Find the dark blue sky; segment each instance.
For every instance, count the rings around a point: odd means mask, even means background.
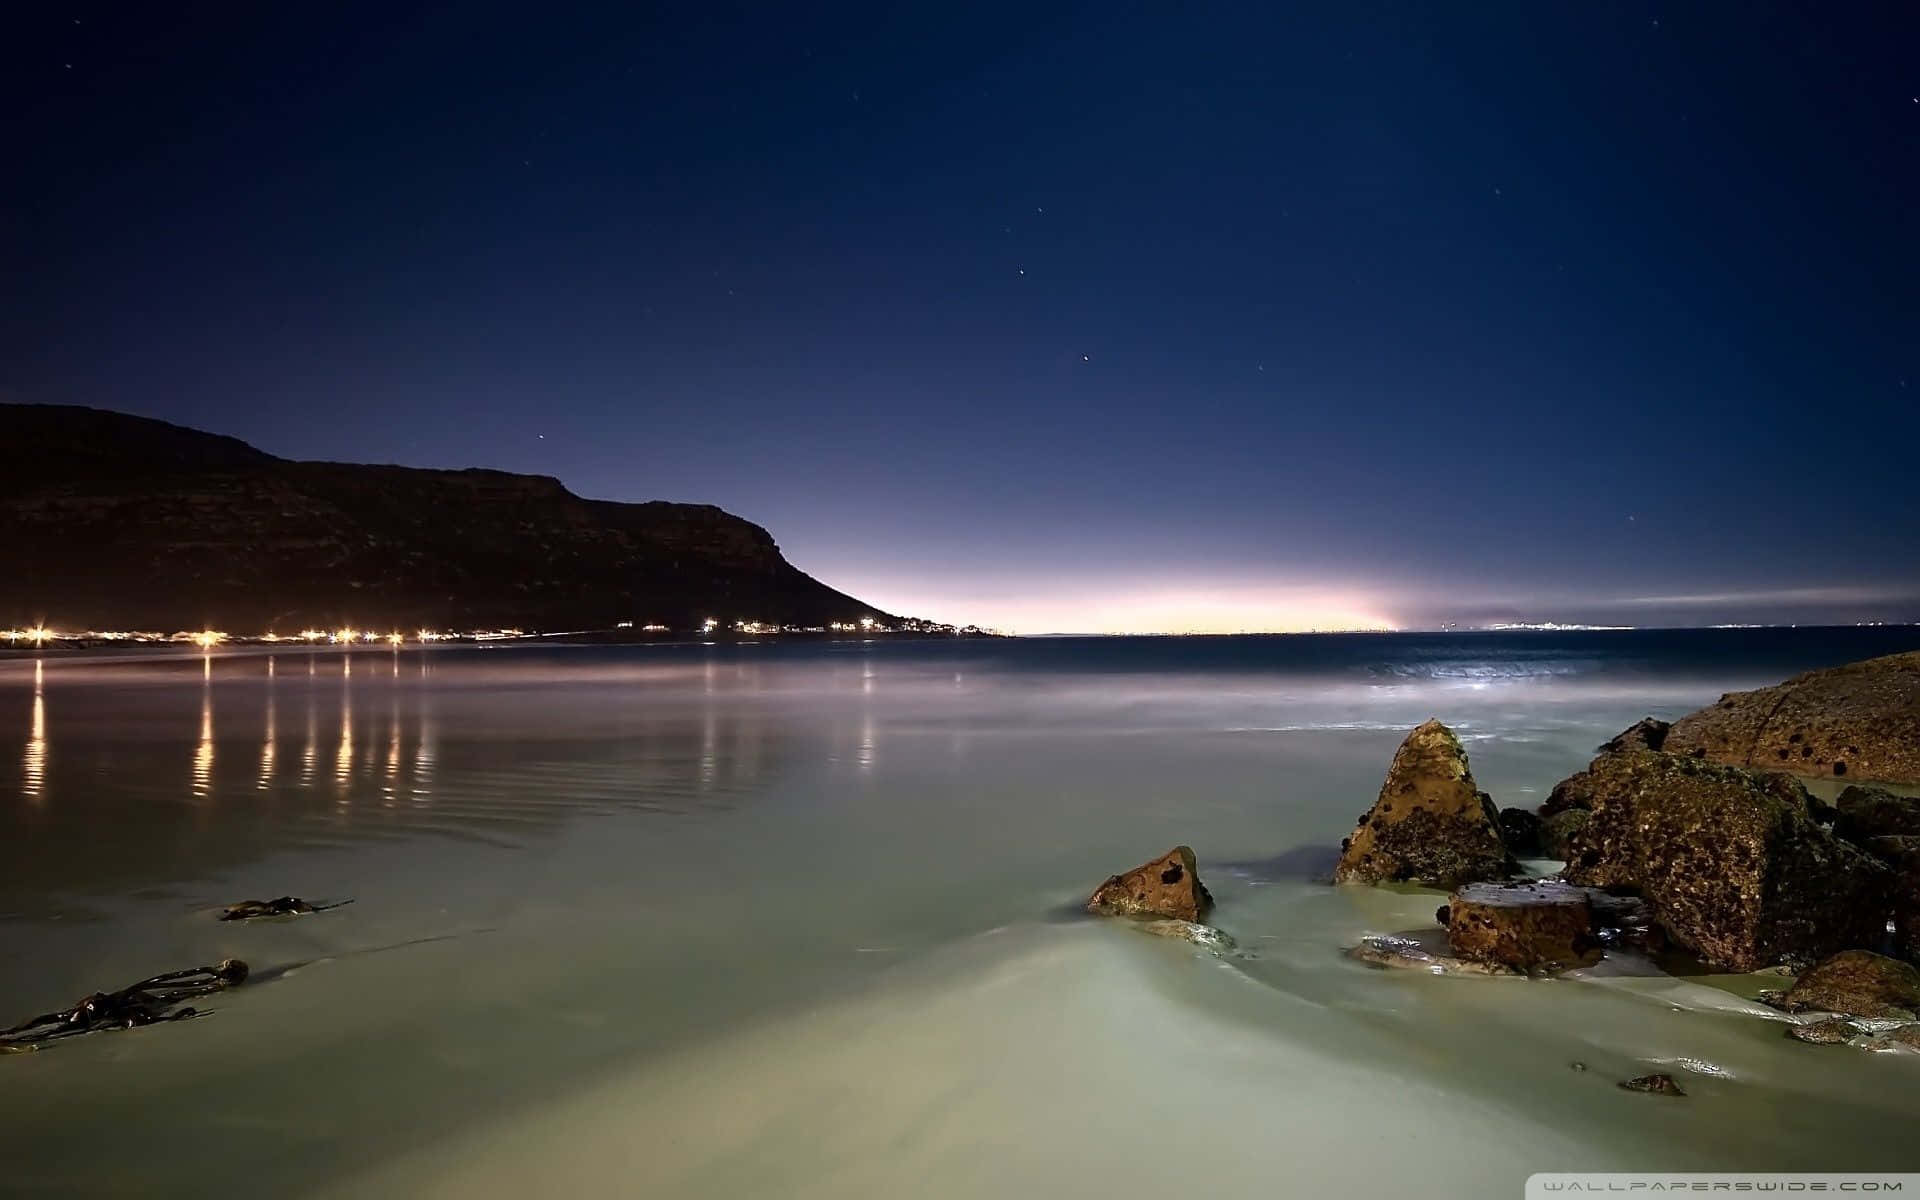
[[[4,88],[8,202],[0,208],[0,386],[10,398],[111,407],[234,434],[280,455],[548,472],[590,497],[711,501],[766,525],[801,568],[894,611],[1028,629],[1226,628],[1512,619],[1653,623],[1920,617],[1920,6],[1742,4],[617,6],[50,5],[10,17]]]

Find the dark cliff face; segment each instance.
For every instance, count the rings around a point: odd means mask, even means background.
[[[450,471],[282,460],[231,439],[122,414],[61,406],[0,405],[0,625],[49,621],[60,628],[296,632],[306,627],[598,629],[624,621],[686,629],[708,618],[812,625],[887,616],[814,580],[786,562],[766,530],[709,505],[598,502],[573,496],[555,479],[485,470]]]

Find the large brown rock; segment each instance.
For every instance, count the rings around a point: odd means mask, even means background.
[[[1594,910],[1586,890],[1556,881],[1504,885],[1485,883],[1467,885],[1451,895],[1446,911],[1449,943],[1455,955],[1470,960],[1496,963],[1528,974],[1596,963],[1601,955]]]
[[[1451,730],[1435,719],[1414,729],[1399,747],[1377,800],[1345,842],[1333,877],[1337,883],[1410,882],[1451,889],[1465,883],[1509,878],[1518,868],[1500,837],[1497,813],[1489,797],[1477,789],[1464,748]]]
[[[1111,876],[1095,890],[1085,906],[1089,912],[1106,915],[1163,917],[1186,922],[1198,922],[1212,906],[1212,897],[1199,878],[1195,854],[1190,847],[1182,845],[1174,848],[1162,856],[1122,874]]]
[[[1589,818],[1568,837],[1566,879],[1572,883],[1639,893],[1671,940],[1720,968],[1746,972],[1781,961],[1810,960],[1880,942],[1893,905],[1894,875],[1883,863],[1814,823],[1810,798],[1801,784],[1785,775],[1748,771],[1656,751],[1604,755],[1556,789],[1570,808],[1589,811]]]
[[[1851,950],[1832,955],[1801,975],[1786,993],[1781,1006],[1790,1011],[1824,1011],[1857,1017],[1911,1019],[1920,1008],[1920,968],[1865,950]]]
[[[1799,775],[1920,784],[1920,652],[1909,652],[1806,673],[1773,687],[1724,695],[1716,704],[1675,721],[1663,748],[1668,752],[1703,757],[1728,764],[1791,772]]]

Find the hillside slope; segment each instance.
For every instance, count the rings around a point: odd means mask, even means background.
[[[716,507],[662,502],[631,504],[581,499],[552,478],[478,469],[443,470],[284,460],[229,438],[125,414],[65,406],[0,404],[0,624],[50,622],[62,628],[295,632],[305,627],[603,629],[625,620],[688,629],[708,618],[807,625],[890,617],[809,577],[788,563],[767,531]]]

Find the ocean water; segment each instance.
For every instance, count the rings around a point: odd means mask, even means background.
[[[1614,731],[1817,666],[1920,647],[1920,629],[1242,638],[834,642],[182,655],[145,660],[60,654],[0,661],[0,1025],[163,970],[241,956],[257,980],[205,1003],[205,1019],[72,1040],[0,1062],[6,1194],[203,1195],[207,1188],[346,1196],[1090,1196],[1151,1187],[1209,1196],[1519,1195],[1529,1172],[1553,1170],[1882,1170],[1920,1167],[1908,1133],[1920,1112],[1920,1057],[1801,1045],[1749,997],[1765,979],[1666,975],[1631,957],[1561,980],[1452,979],[1368,970],[1340,954],[1361,935],[1429,925],[1437,893],[1332,887],[1320,881],[1407,729],[1437,715],[1466,740],[1477,777],[1502,805],[1535,805]],[[1181,842],[1192,845],[1241,956],[1221,957],[1074,912],[1095,883]],[[290,894],[353,904],[298,920],[233,925],[213,919],[222,903]],[[1660,1069],[1683,1081],[1683,1101],[1620,1092],[1616,1081]]]

